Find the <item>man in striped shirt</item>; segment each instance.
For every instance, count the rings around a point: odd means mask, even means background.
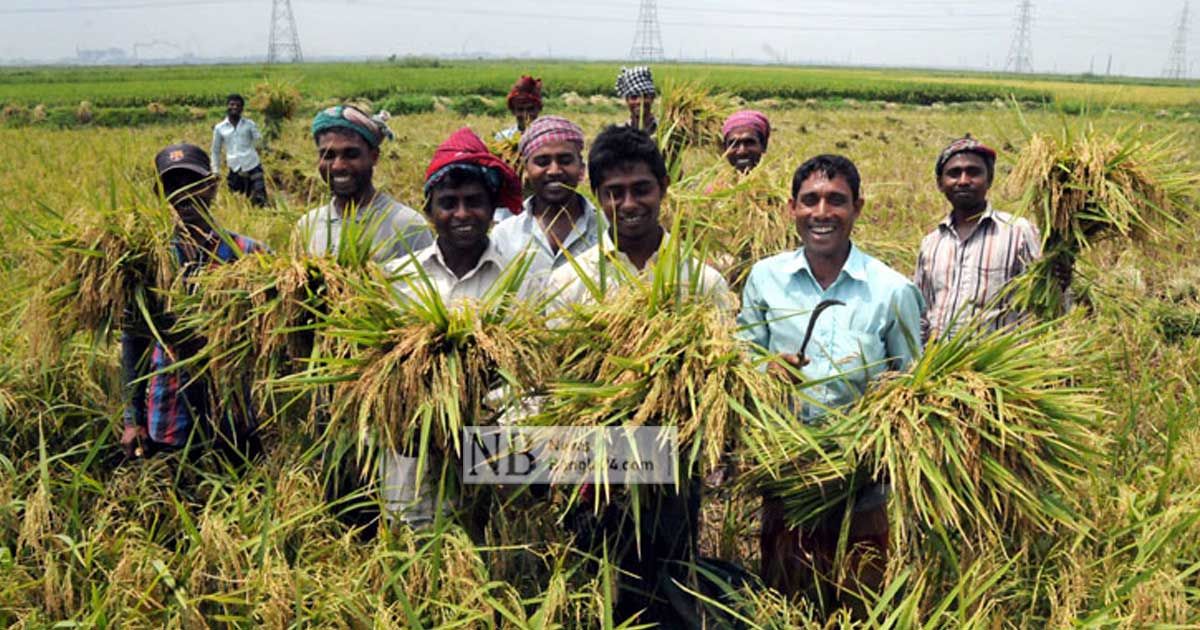
[[[121,337],[123,383],[129,398],[124,414],[124,428],[120,441],[129,457],[149,455],[156,450],[174,450],[188,445],[194,427],[212,428],[220,446],[247,458],[258,450],[253,420],[248,410],[222,410],[222,424],[209,423],[211,413],[206,385],[172,366],[195,355],[203,343],[192,335],[171,330],[174,318],[156,305],[150,305],[150,323],[138,310],[127,311]],[[244,255],[264,250],[264,246],[253,240],[217,227],[208,212],[216,196],[217,182],[210,168],[209,156],[199,147],[186,143],[167,146],[157,155],[155,163],[163,193],[177,215],[178,226],[172,249],[185,278],[202,270],[205,266],[228,263]]]
[[[999,297],[1007,283],[1022,272],[1041,254],[1041,241],[1038,231],[1028,220],[995,210],[988,201],[988,193],[995,176],[995,151],[967,135],[951,143],[940,155],[935,166],[938,187],[951,204],[951,213],[922,240],[914,280],[928,306],[921,323],[923,339],[956,332],[978,317],[990,330],[1014,323],[1021,315],[1007,309]]]

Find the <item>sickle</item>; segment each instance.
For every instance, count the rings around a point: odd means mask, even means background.
[[[799,352],[799,357],[805,357],[806,349],[812,335],[817,320],[820,314],[829,307],[837,305],[846,305],[841,300],[828,299],[820,302],[812,311],[802,343]]]

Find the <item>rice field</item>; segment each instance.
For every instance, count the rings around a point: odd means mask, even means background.
[[[430,529],[385,528],[368,537],[337,520],[326,501],[329,452],[341,446],[296,410],[278,406],[265,427],[267,456],[249,469],[227,470],[206,455],[182,465],[173,456],[126,463],[118,445],[122,409],[116,343],[80,332],[52,350],[44,343],[66,313],[35,309],[63,252],[50,244],[79,227],[153,205],[151,159],[161,146],[186,139],[207,148],[216,116],[133,126],[0,126],[1,287],[4,293],[0,369],[0,624],[10,627],[213,627],[610,628],[622,625],[613,615],[614,566],[575,547],[562,520],[567,496],[473,495],[489,518],[480,524],[439,521]],[[793,464],[847,452],[858,466],[894,466],[893,479],[903,480],[900,552],[890,559],[883,589],[844,609],[811,597],[791,600],[761,587],[707,595],[710,627],[780,628],[905,627],[1200,627],[1200,264],[1194,259],[1200,228],[1195,196],[1178,211],[1177,224],[1145,239],[1100,238],[1079,250],[1073,290],[1081,297],[1072,315],[1027,333],[1021,346],[1003,338],[934,349],[949,360],[925,365],[929,397],[915,400],[908,422],[955,392],[1003,391],[1014,414],[1038,408],[1057,423],[1024,423],[977,413],[990,436],[1032,435],[1041,450],[1013,455],[1011,445],[979,449],[974,471],[938,486],[940,466],[907,466],[902,456],[972,439],[962,428],[886,421],[917,375],[898,376],[864,402],[859,425],[811,432],[765,414],[715,428],[736,442],[734,483],[708,490],[702,509],[701,554],[757,571],[758,482],[786,483],[801,506],[823,481],[853,477],[841,470]],[[1195,91],[1167,85],[1082,84],[873,71],[808,70],[826,84],[868,86],[885,103],[805,103],[806,83],[793,94],[771,91],[772,73],[693,67],[671,77],[703,80],[762,106],[774,127],[768,152],[745,198],[711,199],[703,190],[726,166],[712,146],[688,148],[667,202],[670,218],[705,217],[715,242],[741,253],[781,247],[777,220],[748,211],[750,199],[778,199],[798,163],[820,152],[851,156],[862,173],[866,206],[854,232],[858,246],[910,276],[921,237],[949,210],[934,185],[933,162],[945,143],[969,131],[1001,152],[992,200],[999,208],[1037,219],[1039,209],[1021,207],[1022,191],[1004,186],[1032,132],[1058,136],[1065,123],[1111,136],[1132,130],[1150,139],[1171,136],[1184,153],[1180,168],[1193,174],[1200,140],[1191,117],[1146,115],[1149,108],[1195,109]],[[500,63],[420,69],[375,64],[346,73],[319,66],[290,69],[306,101],[263,153],[273,205],[261,210],[223,189],[214,212],[223,225],[286,253],[295,220],[324,201],[307,116],[339,96],[382,102],[414,72],[440,77],[411,89],[434,97],[497,96],[521,69]],[[208,76],[165,81],[179,70],[0,71],[0,102],[144,108],[146,99],[210,109],[229,90],[248,92],[260,76],[244,69],[216,68]],[[418,207],[423,173],[435,146],[464,123],[485,137],[510,123],[505,117],[437,110],[396,116],[374,180],[398,199]],[[1084,117],[1026,106],[1020,116],[993,91],[969,106],[917,106],[921,102],[955,101],[938,90],[963,84],[1030,89],[1101,103]],[[556,64],[543,73],[553,92],[607,93],[612,67]],[[613,103],[569,106],[552,99],[544,113],[561,106],[590,136],[625,114]],[[1066,462],[1049,476],[1007,476],[981,462]],[[1107,98],[1123,99],[1132,111],[1103,110]],[[721,260],[714,247],[712,262],[730,270],[749,261]],[[738,240],[750,225],[765,241]],[[896,98],[902,90],[925,90],[922,97]],[[1013,499],[1032,486],[1038,501]]]

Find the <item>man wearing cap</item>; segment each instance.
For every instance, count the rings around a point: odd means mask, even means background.
[[[604,227],[603,220],[589,200],[576,190],[586,170],[582,154],[584,139],[583,131],[573,122],[557,116],[546,116],[534,120],[521,139],[519,148],[526,178],[534,193],[524,201],[522,212],[499,223],[493,231],[492,238],[500,252],[511,257],[525,250],[533,253],[529,274],[531,279],[544,277],[568,262],[568,256],[576,258],[597,244]]]
[[[340,105],[324,109],[314,117],[311,130],[318,152],[318,170],[323,180],[329,185],[332,196],[330,203],[310,211],[297,223],[297,232],[307,252],[315,256],[346,256],[355,261],[373,260],[384,262],[426,247],[432,242],[432,236],[424,218],[414,210],[397,201],[385,192],[377,190],[373,183],[373,170],[379,158],[381,142],[393,136],[385,123],[386,114],[374,118],[352,106]]]
[[[529,125],[533,121],[538,117],[542,109],[542,80],[524,74],[513,86],[507,96],[507,107],[516,119],[516,124],[495,134],[495,140],[517,140]]]
[[[921,242],[914,280],[928,305],[928,311],[922,321],[922,338],[954,333],[974,318],[980,318],[990,330],[1014,323],[1021,314],[1005,309],[999,298],[1006,284],[1026,269],[1031,262],[1040,256],[1040,239],[1038,231],[1028,220],[995,210],[988,201],[988,194],[995,175],[995,151],[968,135],[949,144],[938,157],[935,167],[937,186],[950,203],[952,211]]]
[[[148,455],[157,450],[176,450],[188,444],[193,429],[199,426],[229,455],[248,459],[259,450],[253,415],[250,410],[233,408],[219,410],[221,422],[212,422],[209,394],[204,381],[190,378],[182,369],[167,369],[196,355],[203,345],[194,336],[173,332],[174,315],[163,312],[161,304],[151,303],[148,307],[150,321],[138,310],[131,308],[126,312],[121,338],[122,381],[127,398],[120,442],[129,457]],[[171,248],[185,280],[207,266],[223,264],[265,249],[261,243],[218,227],[209,212],[217,192],[217,182],[210,169],[211,159],[201,148],[188,144],[174,144],[157,153],[155,164],[161,192],[171,206],[177,218],[177,227]]]
[[[726,159],[739,173],[747,174],[757,166],[766,150],[771,130],[769,121],[765,115],[760,112],[752,110],[743,110],[730,115],[723,124],[722,133]]]
[[[227,117],[221,122],[214,126],[211,153],[212,162],[211,171],[215,174],[221,173],[221,160],[223,155],[229,167],[227,178],[228,188],[232,191],[249,197],[253,204],[261,207],[266,205],[267,201],[265,178],[260,159],[256,150],[262,139],[262,135],[254,122],[242,116],[245,102],[242,96],[235,93],[227,97]]]
[[[630,119],[626,126],[641,130],[653,137],[657,130],[658,124],[653,112],[653,103],[656,96],[656,91],[651,71],[647,66],[636,66],[634,67],[622,67],[616,80],[615,88],[618,95],[625,100],[630,113]]]
[[[507,164],[490,153],[480,138],[464,126],[438,147],[427,170],[424,188],[426,216],[437,232],[435,243],[413,253],[390,261],[385,266],[399,300],[420,300],[422,295],[434,293],[450,307],[481,299],[509,270],[510,258],[502,254],[488,236],[493,214],[498,204],[514,210],[520,203],[520,184],[515,173]],[[385,455],[383,491],[385,503],[389,516],[415,527],[429,524],[435,516],[433,503],[437,485],[431,473],[436,467],[427,468],[417,485],[417,458],[390,451]],[[524,290],[518,290],[518,297],[524,297]]]

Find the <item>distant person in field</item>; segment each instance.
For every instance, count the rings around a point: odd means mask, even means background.
[[[630,116],[627,126],[640,130],[653,137],[657,130],[658,122],[653,112],[653,104],[656,97],[656,89],[650,68],[646,66],[636,66],[634,67],[622,67],[616,80],[615,88],[618,95],[624,99],[629,110]]]
[[[514,125],[495,133],[495,140],[519,140],[520,136],[540,114],[543,106],[542,93],[542,79],[524,75],[511,88],[506,100],[508,109],[515,119]]]
[[[929,307],[922,323],[922,339],[955,332],[972,319],[980,317],[991,330],[1014,323],[1022,314],[1007,310],[998,298],[1006,285],[1040,256],[1041,242],[1038,230],[1028,220],[995,210],[988,201],[988,194],[995,175],[996,152],[968,135],[952,142],[940,154],[935,165],[937,187],[950,203],[950,213],[921,242],[914,280]]]
[[[184,369],[167,369],[196,355],[204,344],[193,336],[173,332],[174,315],[163,311],[161,303],[150,303],[150,323],[140,310],[131,308],[125,315],[121,339],[122,378],[127,400],[120,443],[129,457],[147,456],[161,450],[178,450],[189,444],[211,440],[228,455],[249,459],[259,450],[254,414],[248,409],[235,408],[213,409],[206,381],[191,378]],[[154,159],[161,192],[176,212],[177,228],[172,248],[185,280],[208,266],[224,264],[265,249],[260,243],[219,227],[208,212],[217,195],[217,181],[208,155],[199,147],[188,144],[166,146]],[[197,428],[202,431],[194,437]]]
[[[424,188],[426,216],[437,232],[435,243],[413,253],[387,262],[386,267],[399,300],[416,300],[431,289],[450,307],[480,300],[509,269],[511,258],[504,255],[488,235],[497,205],[515,209],[520,203],[520,185],[515,172],[504,162],[490,153],[481,139],[468,128],[463,127],[450,136],[436,151],[427,169]],[[438,484],[432,473],[437,467],[427,468],[417,486],[417,457],[390,451],[384,456],[383,501],[389,517],[415,527],[427,525],[435,519],[434,501]]]
[[[731,166],[742,174],[748,173],[757,167],[767,149],[771,128],[768,118],[760,112],[752,110],[743,110],[730,115],[722,125],[722,133],[725,156]]]
[[[257,150],[263,138],[256,124],[251,120],[243,117],[245,100],[240,94],[230,94],[226,99],[227,117],[214,127],[211,151],[212,160],[211,169],[214,174],[220,174],[222,157],[224,157],[229,169],[226,179],[229,190],[249,197],[253,204],[261,207],[267,205],[267,197],[264,172]]]
[[[522,251],[530,251],[534,255],[529,272],[531,278],[547,276],[554,270],[568,264],[568,255],[577,258],[596,245],[605,226],[604,219],[588,199],[577,191],[585,173],[585,163],[583,157],[584,135],[580,127],[567,119],[555,116],[545,116],[535,120],[521,137],[519,148],[526,179],[533,194],[524,200],[522,212],[499,223],[493,231],[492,237],[500,251],[511,257]]]
[[[920,323],[924,305],[920,292],[907,278],[859,249],[851,242],[852,229],[864,206],[857,168],[847,157],[822,154],[803,163],[794,174],[788,211],[802,240],[802,248],[763,259],[754,265],[744,287],[739,323],[747,339],[777,360],[769,369],[792,382],[821,381],[804,389],[816,404],[805,404],[800,417],[806,423],[821,422],[829,409],[846,407],[862,396],[871,381],[887,370],[903,370],[921,354]],[[788,528],[783,503],[770,496],[764,498],[760,543],[763,576],[767,584],[785,593],[796,593],[813,585],[811,575],[833,575],[843,512],[839,507],[813,529]],[[877,482],[856,496],[849,529],[847,560],[861,580],[873,588],[879,588],[887,551],[888,529],[885,486]],[[817,306],[828,299],[843,302],[820,311],[809,344],[801,357],[801,346]]]
[[[393,136],[383,117],[373,117],[350,105],[339,105],[320,111],[313,120],[311,130],[317,150],[317,169],[333,195],[330,202],[307,213],[297,224],[297,233],[308,254],[316,256],[349,256],[354,260],[372,259],[378,262],[384,262],[424,248],[432,243],[432,236],[425,219],[419,213],[376,188],[373,182],[374,169],[379,159],[381,143]]]

